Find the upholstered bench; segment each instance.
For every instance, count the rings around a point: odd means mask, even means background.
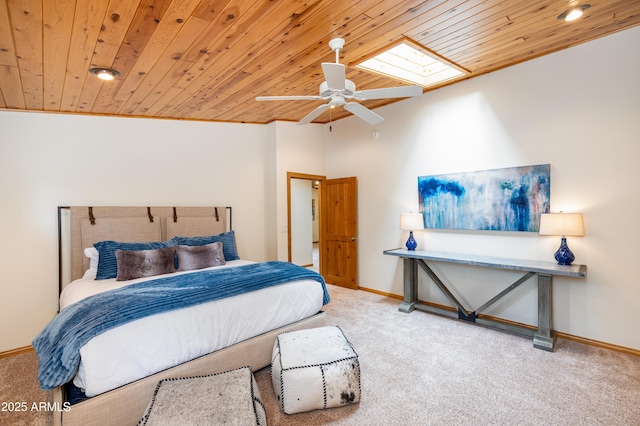
[[[282,410],[287,414],[291,414],[320,409],[336,407],[360,402],[360,371],[358,355],[338,326],[328,326],[282,333],[278,336],[274,345],[271,369],[271,375],[275,393]]]
[[[161,425],[165,426],[172,425],[180,426],[189,425],[266,425],[266,413],[253,375],[249,367],[243,367],[238,369],[211,375],[185,378],[165,379],[159,382],[152,399],[139,425]]]

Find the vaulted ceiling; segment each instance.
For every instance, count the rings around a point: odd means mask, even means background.
[[[318,86],[324,79],[320,63],[336,61],[328,43],[335,36],[347,40],[339,61],[347,65],[346,77],[356,83],[359,90],[398,86],[404,83],[355,68],[355,64],[397,41],[409,39],[466,70],[469,74],[446,84],[477,76],[583,43],[640,24],[640,0],[281,0],[7,0],[0,2],[0,109],[257,123],[285,120],[298,121],[323,101],[255,102],[256,95],[318,95]],[[91,67],[110,67],[121,73],[114,81],[104,82],[88,72]],[[570,23],[557,17],[572,6],[590,4],[583,17]],[[372,109],[396,100],[368,100],[360,103]],[[333,121],[350,114],[339,107],[331,115]],[[328,122],[331,113],[326,111],[314,121]]]

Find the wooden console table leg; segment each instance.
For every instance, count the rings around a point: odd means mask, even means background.
[[[542,274],[538,274],[538,331],[534,333],[533,342],[534,347],[540,349],[552,352],[554,351],[555,336],[551,328],[552,326],[552,275]]]
[[[404,296],[404,300],[398,309],[402,312],[409,313],[415,310],[415,305],[417,301],[417,276],[418,272],[416,259],[404,258],[403,261]]]

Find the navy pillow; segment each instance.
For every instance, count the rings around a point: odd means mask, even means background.
[[[109,240],[96,243],[93,245],[99,251],[99,257],[97,271],[95,280],[99,280],[108,279],[117,277],[117,260],[115,254],[116,250],[150,250],[174,246],[175,245],[171,240],[163,242],[131,243],[123,243]]]
[[[212,236],[190,237],[175,236],[172,240],[175,245],[200,246],[210,244],[216,242],[222,242],[223,246],[223,253],[226,261],[236,260],[240,259],[237,251],[234,230],[231,231]]]

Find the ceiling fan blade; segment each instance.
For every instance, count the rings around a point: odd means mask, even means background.
[[[294,100],[320,100],[324,99],[319,96],[259,96],[254,99],[257,101],[273,101]]]
[[[413,97],[422,95],[423,91],[422,87],[417,85],[411,86],[403,86],[387,88],[374,89],[358,91],[354,94],[354,98],[360,100],[383,99],[390,98]]]
[[[345,67],[343,64],[335,63],[321,63],[325,79],[329,88],[329,89],[336,90],[340,91],[345,90]]]
[[[326,110],[328,109],[330,105],[328,104],[324,104],[319,106],[312,111],[303,118],[296,124],[301,125],[302,125],[310,123],[312,121]]]
[[[373,125],[381,123],[384,119],[384,118],[371,110],[358,103],[354,102],[350,102],[345,104],[344,108],[355,115],[368,123]]]

